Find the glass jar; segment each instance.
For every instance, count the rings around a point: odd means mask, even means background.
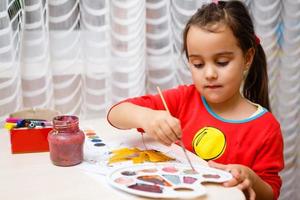
[[[81,163],[83,160],[83,155],[84,133],[79,128],[79,121],[78,117],[74,116],[70,116],[64,115],[66,116],[57,116],[53,118],[53,130],[49,132],[48,137],[49,146],[50,152],[50,156],[51,160],[54,165],[63,166],[72,166]]]

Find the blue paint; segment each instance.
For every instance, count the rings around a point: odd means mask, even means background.
[[[178,175],[174,175],[164,174],[162,176],[164,177],[171,182],[175,184],[180,184],[181,183],[180,179]]]
[[[95,142],[102,142],[102,140],[100,139],[93,139],[90,141]]]

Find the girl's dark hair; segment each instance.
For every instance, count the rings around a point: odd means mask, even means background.
[[[219,23],[226,25],[231,29],[238,42],[238,43],[244,54],[251,48],[255,49],[255,54],[243,87],[243,93],[244,97],[255,103],[259,104],[269,110],[271,109],[270,107],[268,93],[268,83],[267,66],[266,57],[263,49],[255,35],[253,23],[247,9],[243,3],[239,1],[227,1],[229,2],[220,1],[217,3],[212,3],[204,5],[193,15],[187,23],[183,33],[183,50],[184,51],[188,60],[187,43],[186,41],[188,32],[191,26],[196,26],[209,31],[213,32],[212,25]]]

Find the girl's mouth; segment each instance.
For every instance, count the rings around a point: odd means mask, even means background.
[[[204,87],[207,89],[217,89],[223,87],[220,85],[208,85]]]

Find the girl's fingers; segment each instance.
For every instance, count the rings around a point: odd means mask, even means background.
[[[155,131],[156,136],[158,137],[159,141],[167,146],[169,146],[173,143],[172,140],[167,137],[161,129],[161,128],[158,127]]]
[[[253,191],[252,187],[249,187],[248,190],[249,196],[249,200],[255,200],[256,196],[256,194],[254,190]]]
[[[208,160],[208,165],[211,167],[219,169],[226,170],[228,166],[226,165],[220,164],[210,160],[209,162]]]
[[[156,135],[157,134],[153,132],[152,134],[151,132],[151,136],[157,141],[167,146],[168,146],[167,142],[166,144],[165,141],[162,140]],[[150,133],[150,132],[149,131],[149,133]]]
[[[157,133],[156,131],[152,130],[150,132],[150,130],[146,133],[149,133],[149,135],[152,135],[150,136],[159,142],[167,146],[169,145],[164,141],[166,140],[161,139]]]
[[[252,185],[250,180],[247,177],[246,179],[245,173],[242,168],[235,165],[225,165],[217,163],[213,161],[209,161],[208,164],[211,168],[212,167],[219,169],[228,171],[232,174],[233,178],[230,180],[222,184],[226,187],[229,187],[236,186],[241,190],[245,192],[246,192],[248,198],[246,199],[255,200],[256,195],[254,190],[252,189]]]
[[[237,179],[233,178],[232,179],[222,184],[226,187],[232,187],[238,185],[239,181]]]
[[[255,200],[256,196],[256,194],[254,190],[252,190],[254,189],[250,187],[248,188],[247,189],[243,191],[245,196],[247,200]]]
[[[238,186],[239,189],[245,192],[245,193],[247,197],[247,199],[251,200],[255,200],[256,195],[254,189],[253,191],[252,185],[249,179],[247,178],[245,178]]]
[[[182,135],[182,129],[181,131],[180,121],[178,119],[174,118],[171,119],[173,120],[169,120],[168,123],[169,126],[172,131],[175,135],[177,139],[180,139]]]
[[[240,182],[243,180],[241,176],[241,171],[240,170],[236,168],[232,168],[230,171],[230,172],[234,178],[238,180]]]
[[[160,123],[160,128],[165,136],[168,137],[169,141],[173,142],[172,143],[176,141],[177,140],[177,136],[176,135],[173,131],[168,124],[169,123],[162,123],[161,125]]]
[[[250,180],[248,179],[246,179],[238,185],[238,188],[242,190],[243,190],[247,189],[251,187]]]
[[[228,165],[226,165],[220,164],[210,160],[209,162],[208,160],[208,164],[210,168],[211,167],[219,169],[228,171]],[[234,177],[233,175],[233,179],[232,179],[228,181],[223,184],[225,187],[229,187],[234,186],[238,184],[238,180],[234,178]],[[232,173],[231,171],[230,173]]]

